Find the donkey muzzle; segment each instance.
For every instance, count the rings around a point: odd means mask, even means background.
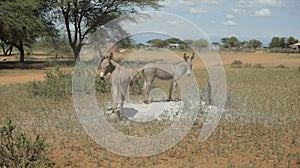
[[[103,72],[101,72],[100,75],[100,79],[103,80],[105,79],[105,76]]]

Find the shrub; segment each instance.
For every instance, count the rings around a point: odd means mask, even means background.
[[[98,76],[96,76],[95,83],[95,88],[97,92],[103,93],[107,93],[111,91],[110,79],[108,78],[106,78],[103,80],[100,79],[100,75]]]
[[[135,75],[132,80],[131,83],[131,93],[134,95],[139,95],[143,93],[143,87],[144,81],[141,75]]]
[[[17,133],[15,130],[16,126],[12,124],[10,119],[8,118],[5,126],[0,129],[0,167],[54,167],[54,162],[50,160],[49,156],[47,149],[47,145],[44,138],[39,135],[37,135],[34,141],[25,134],[23,133]]]
[[[231,63],[231,67],[240,68],[242,67],[243,63],[243,62],[239,60],[235,60]]]
[[[275,67],[277,68],[287,68],[285,65],[281,64],[277,66]]]
[[[60,70],[60,68],[56,68],[55,72],[50,71],[45,73],[45,81],[36,81],[28,83],[30,91],[32,95],[37,96],[53,98],[57,100],[71,95],[72,93],[72,76],[70,73]]]
[[[263,68],[265,67],[261,64],[256,64],[252,67],[259,68]]]

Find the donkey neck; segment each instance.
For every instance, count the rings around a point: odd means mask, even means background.
[[[177,62],[179,63],[174,64],[175,70],[175,77],[176,75],[178,79],[184,74],[187,72],[187,66],[185,61],[180,61],[182,62]]]

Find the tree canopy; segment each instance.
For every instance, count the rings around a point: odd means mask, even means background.
[[[54,13],[59,16],[59,21],[64,24],[67,34],[69,43],[72,49],[74,54],[75,60],[80,59],[79,54],[83,45],[85,40],[89,34],[94,33],[98,28],[112,20],[119,17],[123,14],[133,13],[137,12],[138,9],[142,9],[148,7],[154,8],[158,8],[160,6],[158,4],[159,0],[107,0],[103,1],[93,0],[57,0],[57,5],[59,10]]]
[[[46,18],[45,11],[50,8],[49,3],[42,0],[0,0],[0,9],[1,13],[0,18],[0,39],[5,43],[11,45],[15,47],[19,50],[20,54],[20,61],[24,63],[24,56],[25,58],[24,50],[24,46],[30,47],[37,38],[48,32],[53,25]]]

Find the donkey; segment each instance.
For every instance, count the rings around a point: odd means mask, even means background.
[[[171,101],[172,100],[171,96],[172,92],[172,90],[176,88],[177,84],[177,81],[185,74],[189,75],[191,74],[192,66],[192,60],[193,60],[195,56],[194,52],[191,57],[187,56],[185,52],[184,54],[184,61],[178,62],[180,63],[170,64],[166,64],[150,63],[141,68],[141,70],[144,80],[143,93],[144,91],[144,103],[149,103],[149,89],[153,82],[155,78],[157,78],[161,80],[171,80],[171,83],[169,89],[169,95],[167,101]]]
[[[108,56],[103,57],[100,63],[102,70],[100,77],[103,80],[108,73],[111,73],[111,87],[113,102],[113,113],[116,113],[117,104],[121,104],[120,105],[119,119],[122,120],[124,115],[123,110],[123,103],[124,103],[129,84],[130,84],[131,78],[130,72],[126,69],[118,64],[114,59],[113,61],[113,53],[112,53]]]

